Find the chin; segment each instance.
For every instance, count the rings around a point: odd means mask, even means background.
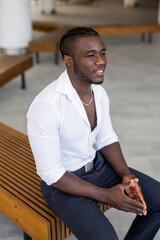
[[[96,85],[101,84],[104,82],[104,78],[99,79],[97,81],[97,79],[92,81],[93,84],[98,84]]]
[[[103,83],[105,81],[104,80],[97,82],[93,82],[93,84],[99,85]]]

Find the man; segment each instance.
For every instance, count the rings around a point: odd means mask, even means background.
[[[100,210],[98,206],[98,202],[106,203],[117,209],[137,214],[136,218],[127,234],[125,239],[140,240],[141,239],[149,240],[153,239],[160,226],[160,184],[153,179],[135,170],[128,168],[121,151],[117,136],[112,127],[109,112],[109,102],[107,94],[100,84],[104,82],[104,73],[107,63],[105,46],[97,32],[90,28],[79,27],[70,30],[62,37],[60,45],[61,54],[66,64],[66,70],[59,78],[44,89],[34,100],[27,114],[28,122],[28,133],[31,146],[34,156],[38,173],[41,178],[41,189],[45,200],[54,213],[59,216],[79,240],[118,240],[117,234],[109,221]]]

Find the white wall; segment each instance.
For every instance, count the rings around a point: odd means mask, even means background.
[[[11,49],[16,49],[25,48],[28,46],[28,42],[31,40],[32,36],[32,25],[31,18],[30,5],[30,1],[28,0],[0,0],[0,48]]]

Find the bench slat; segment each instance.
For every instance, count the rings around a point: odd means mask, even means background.
[[[55,31],[50,32],[45,35],[38,38],[34,39],[33,40],[29,42],[29,48],[28,46],[29,51],[34,52],[46,52],[57,53],[55,52],[59,51],[59,45],[61,37],[65,32],[71,28],[71,26],[67,26],[61,25],[63,26],[59,26]]]
[[[101,35],[115,35],[124,34],[147,33],[160,32],[160,25],[156,24],[148,24],[146,25],[115,25],[97,26],[91,26]]]
[[[40,180],[40,179],[37,174],[35,176],[35,171],[30,171],[29,167],[26,168],[25,163],[24,164],[20,164],[20,161],[17,161],[17,158],[14,163],[13,161],[14,159],[13,157],[8,155],[9,156],[4,155],[6,156],[3,156],[3,153],[0,155],[4,158],[2,159],[6,159],[7,160],[6,164],[9,162],[17,168],[14,169],[19,168],[17,169],[21,170],[22,174],[24,172],[30,176],[33,177],[33,181],[34,179],[39,180]]]
[[[11,188],[15,190],[21,194],[29,200],[33,202],[39,206],[40,208],[44,208],[47,212],[48,211],[48,207],[45,206],[47,205],[45,205],[43,200],[40,196],[35,194],[35,193],[28,189],[26,189],[26,187],[22,185],[14,179],[11,178],[13,177],[8,176],[7,177],[3,171],[1,174],[1,176],[2,182],[8,184]]]
[[[9,142],[11,143],[9,144],[11,144],[18,147],[18,146],[22,146],[23,145],[24,152],[25,151],[27,152],[28,150],[28,154],[32,155],[32,154],[31,150],[29,146],[29,142],[27,138],[27,141],[22,140],[24,139],[19,138],[19,136],[13,136],[6,133],[2,133],[4,132],[2,130],[1,133],[5,142],[5,140]],[[16,142],[14,141],[16,138]]]
[[[25,156],[25,154],[22,149],[23,149],[23,146],[14,148],[15,147],[11,145],[7,146],[9,145],[4,145],[2,154],[5,155],[13,157],[13,156],[17,159],[15,160],[20,162],[19,163],[23,165],[24,163],[26,166],[25,168],[31,167],[32,165],[32,172],[36,173],[36,167],[34,162],[33,161],[33,156],[29,155],[31,154],[26,154]]]
[[[51,22],[47,22],[37,21],[33,21],[32,24],[33,31],[34,30],[48,32],[53,31],[57,29],[57,25]]]
[[[1,187],[0,188],[0,211],[8,218],[14,223],[17,225],[25,232],[30,236],[31,236],[37,240],[51,240],[51,235],[48,234],[51,233],[51,227],[49,223],[47,220],[32,209],[27,207],[24,203],[11,194]]]
[[[59,219],[48,207],[44,201],[44,206],[47,206],[44,208],[39,207],[37,203],[33,200],[33,202],[24,196],[20,190],[19,188],[18,192],[16,189],[18,188],[11,183],[6,179],[3,178],[5,177],[1,177],[3,186],[4,188],[21,201],[29,208],[33,208],[34,211],[37,211],[37,213],[42,215],[44,217],[50,221],[52,230],[52,239],[55,240],[61,240],[59,232],[60,232],[60,226]]]
[[[47,219],[52,220],[52,218],[57,219],[56,215],[50,210],[44,201],[43,202],[44,206],[47,206],[47,208],[42,208],[44,207],[42,205],[40,206],[30,200],[20,192],[16,190],[16,186],[15,188],[12,188],[13,184],[10,185],[8,180],[7,179],[5,180],[3,176],[2,178],[3,188],[7,190],[9,192],[15,196],[19,199],[21,200],[33,209],[37,211],[39,214],[43,216]],[[46,210],[47,209],[47,212]]]
[[[9,136],[11,135],[7,136],[5,136],[7,135],[2,133],[4,132],[0,132],[1,133],[3,137],[3,141],[6,141],[10,143],[12,147],[13,145],[15,148],[14,150],[16,151],[23,146],[23,150],[22,155],[24,151],[25,154],[24,155],[26,154],[31,156],[31,157],[33,156],[29,143],[29,141],[25,143],[26,142],[21,141],[23,140],[19,138],[14,136],[15,137]]]
[[[26,189],[29,193],[31,195],[36,198],[40,201],[43,199],[41,194],[40,189],[35,188],[32,184],[33,183],[28,184],[28,181],[24,181],[21,177],[20,179],[18,175],[17,177],[17,173],[13,173],[4,168],[3,167],[1,172],[2,176],[7,176],[5,177],[11,181],[9,182],[14,182],[14,180],[17,184],[17,186],[20,185],[18,186],[22,188],[23,185],[24,191],[26,187]]]
[[[10,169],[10,171],[12,171],[16,173],[17,171],[17,175],[18,175],[22,174],[23,168],[19,169],[10,162],[6,161],[6,158],[1,157],[1,166],[5,166],[6,169]],[[35,188],[39,189],[40,188],[39,184],[40,186],[40,179],[36,179],[31,176],[26,172],[23,172],[23,176],[22,179],[25,178],[26,178],[26,181],[31,181],[35,187],[36,185],[37,187]]]
[[[27,70],[33,66],[33,56],[14,56],[4,55],[0,54],[0,87],[2,86],[14,78],[23,73]]]
[[[21,171],[14,171],[16,170],[12,168],[12,165],[9,166],[5,164],[6,160],[3,161],[5,162],[1,161],[1,166],[3,169],[4,172],[6,168],[6,170],[7,170],[9,174],[15,175],[20,181],[26,182],[26,185],[32,186],[33,189],[34,187],[35,192],[36,190],[38,194],[40,191],[39,181],[38,183],[37,181],[37,185],[33,180],[32,182],[32,178],[28,178],[28,177],[26,173],[25,176],[23,172],[23,176]]]
[[[17,172],[13,171],[15,170],[11,171],[10,167],[7,168],[10,170],[6,171],[4,170],[6,169],[1,170],[6,173],[5,174],[4,176],[9,175],[12,177],[8,179],[4,179],[3,175],[2,178],[3,182],[3,186],[5,181],[7,186],[13,194],[14,192],[15,194],[15,189],[14,191],[13,187],[17,189],[20,192],[19,195],[24,202],[24,198],[23,195],[28,196],[30,197],[30,193],[29,195],[25,193],[20,190],[19,185],[18,188],[17,188],[16,183],[17,180],[20,181],[19,177],[19,175],[21,179],[22,177],[20,173],[19,173],[17,178]],[[71,234],[69,231],[69,229],[66,230],[64,226],[65,226],[63,222],[61,220],[61,238],[64,239],[64,238],[68,238]],[[38,195],[41,196],[41,199],[38,199],[48,207],[44,201],[42,197],[42,195],[40,191],[40,187],[38,185],[39,190]],[[53,215],[54,215],[52,211],[49,208],[49,213]],[[27,188],[28,183],[26,184],[22,181],[23,182],[21,184],[25,185]],[[6,168],[5,164],[2,163],[2,167]],[[9,186],[11,182],[12,181],[13,183],[12,187]],[[32,189],[35,193],[35,189],[33,188]],[[33,204],[31,201],[30,205]],[[16,181],[13,181],[11,180],[13,179]],[[16,195],[18,194],[16,190]],[[8,172],[12,172],[12,174]],[[22,189],[22,185],[20,185],[21,187]],[[27,199],[27,203],[28,205],[28,201]],[[46,212],[46,207],[45,210]],[[16,174],[16,178],[15,176]],[[35,206],[37,206],[36,204]]]
[[[0,131],[3,131],[4,134],[7,134],[11,136],[19,136],[19,138],[23,139],[28,141],[28,136],[27,138],[26,134],[20,132],[15,129],[12,128],[0,122]]]

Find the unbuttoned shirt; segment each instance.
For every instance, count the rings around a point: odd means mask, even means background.
[[[99,150],[106,146],[118,141],[118,137],[113,130],[109,112],[109,99],[103,87],[99,85],[93,84],[91,86],[93,93],[95,102],[97,119],[97,124],[93,131],[91,129],[90,123],[88,119],[86,111],[75,89],[72,84],[66,71],[64,71],[57,80],[54,81],[43,90],[37,96],[33,101],[27,113],[27,126],[29,139],[36,165],[38,175],[49,185],[50,185],[56,182],[64,175],[66,171],[72,172],[80,168],[95,158],[96,150]]]

